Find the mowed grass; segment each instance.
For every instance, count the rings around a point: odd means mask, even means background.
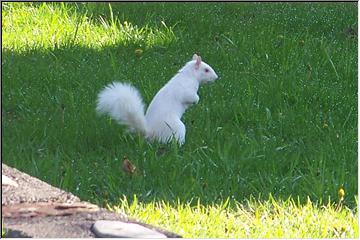
[[[353,3],[298,3],[294,4],[244,3],[114,3],[110,5],[103,3],[2,3],[2,122],[3,162],[80,196],[84,200],[119,208],[147,222],[166,227],[187,237],[357,237],[357,140],[357,37],[350,29],[357,29],[357,6]],[[200,89],[200,102],[185,113],[183,119],[187,127],[186,144],[180,148],[173,144],[165,146],[155,143],[147,143],[142,137],[126,133],[125,128],[106,117],[99,117],[95,111],[97,93],[107,84],[114,80],[130,82],[139,89],[148,105],[154,95],[191,57],[196,52],[219,73],[221,80]],[[130,175],[121,170],[124,155],[137,167],[137,173]],[[339,187],[344,187],[346,193],[341,208],[336,208]],[[329,219],[334,219],[336,227],[331,225]],[[223,208],[227,198],[230,203]]]

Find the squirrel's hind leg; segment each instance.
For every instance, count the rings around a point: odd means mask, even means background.
[[[173,134],[173,135],[179,144],[182,145],[185,143],[185,138],[186,128],[183,122],[179,119],[180,120],[176,121],[176,130]]]

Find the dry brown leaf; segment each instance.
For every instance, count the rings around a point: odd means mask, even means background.
[[[136,170],[136,166],[125,156],[123,159],[123,162],[122,167],[125,172],[132,175],[133,174],[134,174]]]

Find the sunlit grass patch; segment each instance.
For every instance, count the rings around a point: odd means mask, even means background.
[[[109,206],[109,209],[118,212],[124,212],[136,218],[149,224],[160,226],[179,234],[186,238],[340,238],[358,238],[358,214],[357,210],[354,212],[346,207],[337,210],[335,205],[331,204],[323,205],[312,202],[309,198],[306,204],[301,204],[290,198],[284,201],[280,200],[276,200],[270,196],[269,201],[261,201],[250,199],[244,204],[237,202],[233,202],[228,199],[218,204],[204,205],[199,200],[195,203],[182,203],[179,201],[175,204],[163,201],[146,203],[138,202],[136,196],[131,204],[124,196],[118,206]]]
[[[60,6],[47,3],[40,4],[18,3],[8,3],[3,5],[2,13],[3,39],[3,49],[23,50],[34,49],[52,49],[76,45],[94,48],[99,48],[116,44],[125,46],[132,45],[146,48],[150,48],[156,46],[165,46],[177,40],[172,26],[167,26],[164,21],[160,21],[156,27],[144,26],[138,26],[126,21],[122,22],[117,18],[113,16],[111,5],[109,5],[110,19],[100,16],[95,19],[90,14],[78,12],[76,5],[70,6],[63,3]]]

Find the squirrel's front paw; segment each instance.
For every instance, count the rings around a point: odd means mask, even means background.
[[[185,104],[187,106],[192,106],[190,105],[196,104],[198,103],[200,98],[199,97],[197,94],[195,95],[194,95],[190,97],[186,98],[186,100],[182,103]]]
[[[198,104],[199,100],[200,99],[198,95],[196,95],[195,99],[194,104]]]

